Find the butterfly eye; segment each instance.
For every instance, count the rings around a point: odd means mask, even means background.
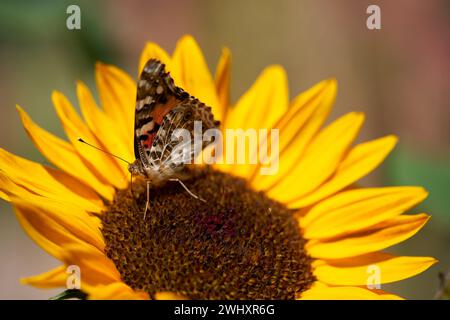
[[[158,85],[156,89],[156,93],[159,95],[163,93],[164,91],[164,89],[162,85]]]

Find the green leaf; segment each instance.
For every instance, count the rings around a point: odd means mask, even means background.
[[[49,298],[49,300],[62,300],[73,299],[86,300],[87,296],[87,294],[80,290],[76,289],[68,289],[53,297]]]

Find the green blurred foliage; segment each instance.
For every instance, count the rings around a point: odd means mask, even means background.
[[[58,43],[63,47],[73,47],[78,49],[73,56],[75,58],[84,58],[86,64],[91,65],[99,60],[106,61],[116,61],[117,57],[117,51],[108,36],[107,31],[103,22],[102,10],[103,6],[101,2],[89,1],[53,1],[49,0],[39,1],[22,1],[4,1],[0,2],[0,40],[2,45],[9,44],[25,45],[24,51],[30,46],[45,43]],[[78,4],[82,10],[82,26],[81,30],[68,30],[65,26],[68,14],[61,14],[66,12],[66,8],[72,4]],[[62,26],[57,28],[54,26]]]
[[[390,156],[387,168],[387,177],[394,185],[416,185],[423,186],[429,193],[428,197],[416,210],[423,209],[432,215],[435,220],[446,223],[450,226],[450,159],[436,159],[436,157],[426,155],[418,152],[405,146],[401,146]]]

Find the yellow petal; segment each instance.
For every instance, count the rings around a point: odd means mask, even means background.
[[[72,244],[70,245],[66,245],[62,254],[62,260],[68,265],[75,265],[79,266],[81,273],[81,291],[86,286],[86,292],[90,292],[92,287],[100,285],[106,285],[120,281],[120,275],[112,261],[102,252],[95,248],[81,245]]]
[[[104,250],[105,244],[100,230],[101,226],[101,222],[98,217],[92,216],[83,210],[75,206],[64,203],[63,200],[52,200],[43,198],[39,196],[30,194],[26,198],[14,197],[10,198],[13,205],[27,211],[31,212],[39,210],[46,218],[54,222],[63,228],[70,231],[71,234],[81,241],[91,245],[102,251]]]
[[[381,252],[377,252],[361,256],[335,260],[316,260],[313,265],[315,277],[320,281],[332,285],[342,285],[355,286],[383,284],[398,281],[409,278],[421,273],[437,262],[434,258],[428,257],[419,257],[397,256]]]
[[[89,191],[90,187],[94,189],[98,193],[107,199],[111,199],[113,194],[114,190],[107,182],[100,179],[91,172],[82,161],[75,149],[71,144],[53,135],[36,125],[21,107],[17,105],[17,109],[21,118],[24,128],[31,139],[40,152],[53,164],[68,174],[74,175],[86,184],[81,189],[87,190],[84,192],[90,193],[89,197],[86,193],[86,198],[90,199],[94,202],[99,203],[100,199],[92,192]],[[33,172],[31,169],[29,172]]]
[[[181,87],[204,103],[212,108],[212,111],[216,120],[221,120],[221,106],[217,94],[215,84],[213,80],[200,48],[194,38],[188,35],[186,35],[179,40],[173,55],[173,69],[177,71],[177,76],[174,78],[175,84]]]
[[[148,300],[149,298],[148,294],[144,292],[139,292],[135,291],[128,286],[122,282],[117,282],[104,286],[98,286],[90,290],[88,297],[88,299],[93,300]]]
[[[356,287],[319,287],[315,288],[312,288],[306,291],[301,294],[300,300],[400,300],[403,299],[393,294],[381,293],[362,288]]]
[[[18,220],[28,235],[33,240],[44,250],[52,256],[61,261],[66,251],[66,246],[73,244],[77,244],[81,246],[89,246],[88,244],[74,235],[71,230],[67,229],[47,215],[45,212],[35,207],[21,204],[15,205],[15,212]]]
[[[52,95],[52,99],[59,118],[69,139],[80,156],[87,161],[92,171],[98,176],[118,188],[125,188],[128,183],[128,177],[123,165],[120,167],[113,157],[82,143],[77,140],[81,137],[84,140],[94,145],[98,145],[100,148],[104,148],[103,144],[95,138],[95,137],[76,112],[73,107],[65,96],[58,92],[54,92]]]
[[[6,201],[10,201],[9,198],[8,194],[1,190],[0,191],[0,198],[4,199]]]
[[[134,131],[134,119],[136,96],[136,83],[128,74],[116,67],[100,63],[96,63],[96,81],[101,104],[105,112],[114,122],[116,126],[114,134],[122,134],[125,139],[131,144],[133,143]]]
[[[345,235],[346,234],[363,230],[401,214],[426,198],[427,193],[422,187],[387,187],[385,188],[365,188],[347,191],[327,199],[314,206],[304,217],[300,218],[300,225],[304,231],[304,237],[308,239],[322,239]]]
[[[0,186],[4,193],[9,194],[12,192],[18,194],[25,194],[19,190],[24,188],[33,193],[52,199],[64,199],[65,202],[78,206],[92,212],[100,212],[103,208],[103,204],[93,192],[85,185],[79,181],[65,173],[19,157],[0,149],[0,166],[2,169],[1,177],[5,184]],[[20,187],[14,187],[11,183]],[[8,189],[8,184],[12,189]]]
[[[166,67],[166,71],[171,72],[173,78],[174,76],[174,72],[171,59],[165,50],[160,47],[160,46],[153,42],[147,42],[140,56],[138,73],[140,75],[148,60],[152,59],[156,59],[163,63]]]
[[[331,239],[327,241],[311,240],[305,245],[308,252],[312,257],[326,259],[337,259],[355,256],[377,251],[381,250],[401,242],[409,238],[418,232],[426,223],[429,219],[429,216],[425,214],[419,214],[415,215],[404,215],[395,217],[376,226],[366,231],[341,238]]]
[[[299,129],[299,127],[309,121],[317,122],[319,128],[324,122],[331,110],[337,93],[337,81],[333,78],[328,78],[330,79],[323,80],[317,83],[307,90],[299,94],[292,100],[291,105],[284,117],[281,118],[278,127],[283,128],[290,128],[290,137],[295,139],[295,131]],[[292,118],[296,118],[299,123],[292,123]],[[283,143],[288,144],[291,139],[288,139]]]
[[[230,110],[229,116],[226,120],[226,128],[256,129],[263,128],[272,128],[286,111],[288,106],[288,88],[286,72],[281,66],[276,65],[265,68],[250,89],[239,99],[235,107]]]
[[[288,89],[286,73],[282,67],[278,66],[270,66],[264,70],[249,90],[240,98],[235,107],[229,110],[225,125],[226,129],[234,129],[251,130],[266,129],[270,130],[280,119],[282,115],[286,112],[288,105]],[[233,174],[241,177],[248,178],[252,176],[257,167],[256,163],[251,164],[249,160],[253,157],[257,158],[259,146],[266,145],[267,136],[261,140],[257,132],[257,144],[251,143],[247,140],[245,150],[238,150],[235,145],[235,155],[240,154],[245,154],[246,164],[238,164],[231,166],[223,167],[224,171],[233,172]],[[226,151],[224,156],[226,159]]]
[[[133,144],[125,139],[121,134],[111,134],[117,131],[117,128],[115,124],[103,111],[99,109],[91,93],[84,83],[79,81],[77,84],[77,95],[83,116],[89,128],[101,144],[111,153],[119,156],[131,163],[134,159],[134,155]],[[114,161],[115,159],[119,166],[125,173],[127,170],[127,165],[118,159],[112,158]]]
[[[225,119],[228,108],[230,104],[230,89],[231,67],[231,53],[229,49],[225,47],[222,51],[219,61],[217,65],[215,76],[215,84],[218,95],[218,98],[221,105],[221,109],[222,119]]]
[[[181,295],[171,292],[159,292],[155,294],[155,300],[187,300],[187,298]]]
[[[299,95],[293,100],[289,109],[280,119],[278,123],[273,127],[280,129],[279,134],[279,151],[280,163],[278,172],[274,175],[259,175],[257,170],[251,182],[253,187],[258,190],[266,190],[282,180],[297,164],[303,155],[304,151],[312,139],[324,122],[330,112],[336,96],[337,88],[337,82],[333,79],[329,79],[321,82]],[[270,150],[270,143],[268,143],[266,149]],[[263,163],[268,162],[264,157]]]
[[[29,194],[36,195],[27,189],[14,183],[4,172],[0,171],[0,198],[4,199],[6,201],[11,202],[12,197],[17,197],[26,198]]]
[[[352,184],[372,171],[382,162],[395,146],[397,139],[395,136],[388,136],[379,139],[359,144],[353,148],[341,163],[333,176],[319,188],[311,193],[292,202],[290,206],[301,208],[312,204],[331,195],[332,194]]]
[[[84,203],[76,202],[79,197],[61,198],[59,195],[55,194],[46,193],[45,191],[42,192],[38,189],[31,187],[31,190],[25,186],[16,183],[4,173],[5,172],[0,171],[0,197],[9,202],[11,202],[15,199],[22,199],[25,201],[35,198],[39,198],[41,202],[50,201],[61,201],[61,206],[75,206],[79,210],[80,209],[88,211],[93,208],[95,212],[99,212],[103,208],[100,206],[91,206],[91,203]],[[34,190],[42,194],[38,194],[33,191]],[[17,178],[16,181],[21,182]]]
[[[66,267],[67,266],[63,265],[38,275],[24,278],[20,279],[21,284],[34,286],[34,287],[46,289],[49,288],[53,288],[62,287],[66,285],[67,278],[68,274],[66,272]]]
[[[308,193],[317,188],[328,178],[334,173],[345,153],[358,134],[364,119],[364,115],[360,113],[349,113],[334,122],[317,135],[317,137],[313,140],[296,166],[290,171],[292,172],[267,192],[269,196],[283,203],[288,203]],[[284,165],[281,161],[280,167]]]

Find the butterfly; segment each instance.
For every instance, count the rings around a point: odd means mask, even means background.
[[[180,178],[180,174],[187,164],[180,160],[178,154],[174,155],[174,151],[180,142],[172,137],[176,129],[186,129],[193,135],[195,121],[201,121],[203,130],[218,128],[221,123],[214,119],[211,108],[189,94],[181,88],[176,86],[173,79],[165,69],[165,65],[156,59],[150,59],[146,64],[137,83],[137,94],[135,110],[134,143],[134,151],[136,160],[127,167],[132,175],[143,177],[147,182],[147,198],[144,219],[149,205],[149,192],[150,186],[156,186],[169,181],[178,181],[187,192],[197,199],[205,201],[188,190]],[[212,141],[202,141],[201,150],[194,150],[194,143],[189,148],[191,159],[197,156],[199,152],[209,145]]]

